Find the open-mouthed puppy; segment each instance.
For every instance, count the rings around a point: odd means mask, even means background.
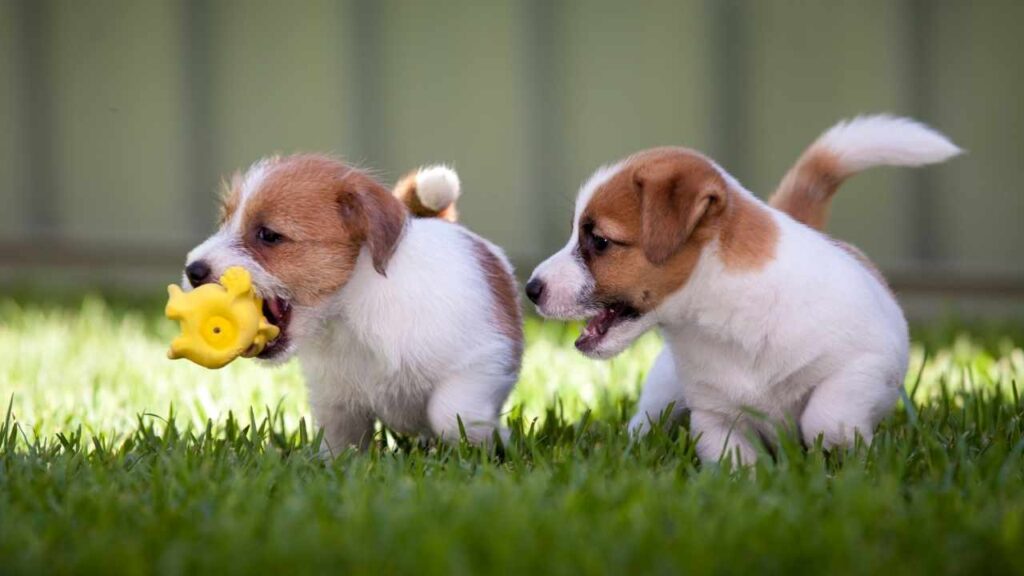
[[[521,361],[523,338],[517,293],[510,263],[499,248],[452,221],[460,184],[454,171],[442,166],[421,169],[402,180],[393,194],[364,172],[324,155],[296,155],[263,159],[232,179],[224,196],[219,231],[188,254],[184,283],[195,287],[219,277],[230,266],[242,266],[250,271],[256,291],[265,299],[264,313],[282,332],[258,357],[272,363],[297,355],[306,380],[312,412],[325,433],[326,449],[334,454],[351,446],[364,447],[371,440],[376,419],[402,433],[435,435],[456,442],[462,430],[474,442],[488,441],[499,427],[499,412],[516,380]]]
[[[588,320],[575,346],[589,357],[613,357],[650,328],[659,327],[667,344],[648,375],[632,428],[643,432],[673,402],[676,410],[691,409],[691,428],[702,460],[715,460],[728,453],[747,463],[757,456],[751,437],[770,438],[778,425],[796,421],[806,443],[823,435],[825,446],[846,445],[858,434],[869,440],[877,423],[894,406],[908,366],[908,330],[902,311],[883,278],[860,251],[821,232],[832,196],[843,179],[875,165],[919,165],[943,161],[960,150],[935,131],[907,119],[875,116],[838,124],[814,143],[787,175],[767,206],[710,159],[684,147],[646,150],[599,170],[582,186],[577,199],[572,234],[566,246],[536,269],[525,290],[544,317]]]

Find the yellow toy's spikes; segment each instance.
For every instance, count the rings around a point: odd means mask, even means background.
[[[265,348],[267,344],[279,335],[280,329],[276,326],[268,322],[265,317],[260,316],[257,333],[250,348],[242,354],[245,357],[255,357]]]
[[[190,351],[189,341],[186,338],[179,336],[172,341],[170,349],[168,351],[167,355],[169,359],[177,359],[186,357]]]
[[[280,333],[280,329],[279,327],[268,322],[265,317],[261,316],[259,322],[258,331],[260,335],[264,336],[267,342],[271,341],[277,337]]]
[[[185,358],[208,368],[220,368],[241,355],[255,355],[262,351],[268,342],[279,335],[280,330],[266,321],[262,314],[262,301],[253,293],[250,275],[244,268],[234,267],[226,271],[219,284],[206,284],[184,293],[176,284],[168,287],[169,297],[165,312],[168,318],[179,321],[182,334],[172,342],[168,355],[170,359]]]
[[[238,267],[231,267],[220,277],[220,283],[227,291],[231,296],[240,296],[250,291],[252,287],[250,275],[244,268]]]
[[[169,319],[178,320],[183,317],[182,302],[183,292],[179,286],[173,284],[168,286],[168,292],[169,298],[165,310],[165,314]]]

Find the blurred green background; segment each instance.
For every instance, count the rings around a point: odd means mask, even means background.
[[[463,222],[506,248],[523,273],[564,242],[576,187],[598,165],[652,145],[683,144],[707,151],[758,195],[767,195],[807,143],[838,119],[862,113],[890,112],[915,116],[948,134],[970,153],[943,166],[917,171],[877,170],[850,181],[838,198],[830,232],[857,244],[882,265],[914,316],[936,316],[951,310],[989,316],[1024,315],[1024,193],[1024,103],[1024,69],[1018,57],[1024,1],[835,0],[825,1],[652,1],[635,4],[609,0],[407,1],[0,0],[0,289],[100,287],[153,295],[176,276],[187,250],[212,230],[219,179],[268,153],[325,150],[377,171],[389,184],[411,167],[430,162],[451,162],[463,177]]]

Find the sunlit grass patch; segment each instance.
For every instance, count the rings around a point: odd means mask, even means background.
[[[267,370],[242,360],[216,372],[164,358],[174,328],[153,309],[112,306],[94,298],[72,306],[0,304],[0,573],[148,572],[535,573],[733,572],[738,573],[1012,573],[1024,570],[1024,406],[1018,387],[1024,375],[1024,354],[1012,338],[952,331],[949,336],[922,335],[914,348],[904,400],[883,423],[871,445],[829,453],[784,437],[777,451],[748,471],[698,463],[686,427],[657,432],[637,442],[624,428],[644,375],[661,344],[653,334],[610,363],[585,360],[572,347],[576,328],[530,320],[522,379],[506,409],[512,440],[498,450],[443,445],[381,433],[370,452],[321,461],[297,364]]]

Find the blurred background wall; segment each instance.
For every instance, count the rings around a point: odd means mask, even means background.
[[[789,1],[685,0],[628,3],[615,0],[438,1],[106,0],[0,0],[0,286],[115,286],[156,293],[179,272],[186,250],[212,231],[219,179],[267,153],[317,150],[331,152],[378,171],[389,184],[411,167],[430,162],[453,163],[463,179],[463,222],[506,248],[523,273],[565,241],[576,187],[596,167],[640,148],[678,143],[707,151],[758,195],[767,195],[804,147],[839,118],[879,111],[913,115],[948,134],[970,153],[943,166],[917,171],[880,169],[853,179],[838,196],[830,232],[859,245],[883,267],[916,314],[934,314],[952,306],[996,316],[1024,312],[1024,103],[1024,66],[1020,59],[1024,1],[861,0]]]

